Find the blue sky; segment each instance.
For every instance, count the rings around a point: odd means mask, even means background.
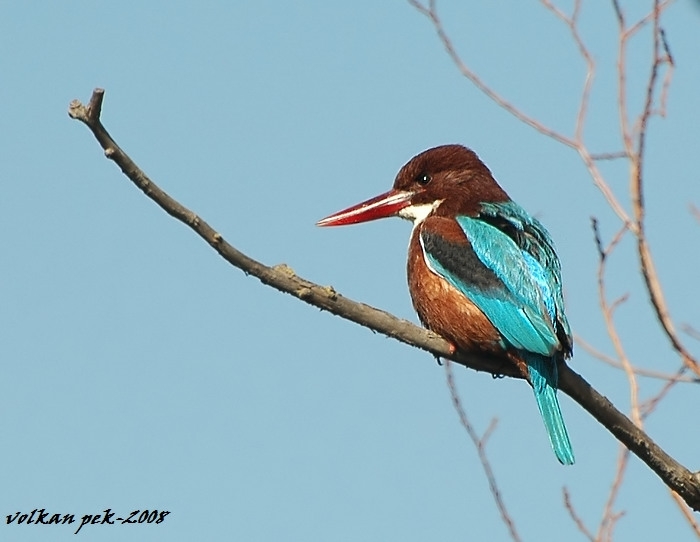
[[[87,101],[94,86],[107,89],[102,120],[118,142],[161,187],[206,219],[235,246],[267,264],[287,263],[302,277],[333,286],[343,294],[415,321],[405,282],[405,253],[410,225],[395,219],[336,230],[315,228],[318,218],[388,189],[399,167],[416,153],[439,144],[457,142],[474,147],[512,197],[549,226],[562,260],[568,316],[575,332],[606,353],[613,353],[598,307],[590,216],[597,216],[608,239],[619,225],[574,153],[530,130],[491,103],[456,72],[426,19],[404,2],[305,2],[239,1],[192,3],[6,3],[0,8],[1,179],[2,277],[0,284],[2,460],[0,517],[37,508],[78,518],[110,508],[121,517],[136,509],[171,511],[160,525],[88,525],[76,536],[91,540],[507,540],[483,472],[452,407],[443,370],[429,356],[277,293],[226,264],[203,242],[152,204],[105,158],[88,130],[65,114],[71,99]],[[560,399],[577,457],[576,467],[564,468],[553,457],[527,385],[457,369],[462,400],[478,431],[499,418],[488,449],[503,495],[523,539],[545,542],[578,537],[562,504],[561,487],[568,487],[580,516],[595,530],[615,471],[617,441],[567,397]],[[678,1],[663,20],[677,67],[666,120],[654,119],[649,138],[647,185],[649,237],[675,320],[700,326],[696,282],[700,226],[687,209],[700,203],[700,155],[697,150],[700,9]],[[584,68],[563,25],[537,3],[444,2],[439,5],[448,29],[464,58],[504,95],[555,128],[571,133]],[[639,278],[630,238],[610,261],[609,295],[630,294],[616,315],[631,360],[646,368],[672,373],[680,364],[655,322]],[[660,481],[634,457],[617,506],[627,512],[616,528],[616,540],[688,540],[693,536]],[[599,66],[587,136],[594,151],[619,149],[614,89],[615,17],[606,3],[583,7],[582,28]],[[700,408],[697,385],[679,385],[648,422],[648,430],[664,449],[692,469],[698,469],[700,442],[691,414]],[[601,364],[578,347],[572,365],[623,411],[630,406],[624,374]],[[1,522],[0,538],[21,541],[74,539],[75,526],[10,526]],[[630,85],[647,75],[649,44],[640,38],[630,53]],[[606,164],[603,169],[628,209],[626,172],[617,164]],[[659,381],[641,380],[644,397],[659,390]],[[636,87],[630,102],[640,104],[641,90]]]

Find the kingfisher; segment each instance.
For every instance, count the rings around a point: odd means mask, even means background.
[[[401,168],[390,191],[319,220],[318,226],[348,225],[393,216],[411,220],[413,227],[408,250],[407,277],[412,302],[422,324],[448,341],[452,350],[485,356],[501,363],[512,364],[531,386],[554,453],[561,464],[574,464],[574,455],[557,397],[558,365],[572,355],[573,341],[564,309],[560,263],[551,238],[544,226],[510,198],[475,152],[461,145],[444,145],[427,150],[415,156]]]

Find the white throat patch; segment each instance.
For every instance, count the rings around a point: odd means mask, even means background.
[[[436,200],[435,202],[423,204],[411,205],[402,209],[397,213],[399,217],[413,221],[414,227],[418,225],[428,217],[444,200]]]

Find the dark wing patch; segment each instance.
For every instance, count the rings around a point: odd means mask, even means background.
[[[441,263],[444,269],[457,279],[473,286],[485,292],[503,289],[503,284],[494,272],[485,266],[477,256],[468,242],[460,243],[446,239],[438,233],[424,230],[421,233],[421,240],[425,251]]]

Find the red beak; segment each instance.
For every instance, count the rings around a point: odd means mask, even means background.
[[[318,221],[316,226],[336,226],[354,224],[378,219],[396,215],[402,209],[410,205],[413,192],[402,191],[393,189],[390,191],[331,215]]]

